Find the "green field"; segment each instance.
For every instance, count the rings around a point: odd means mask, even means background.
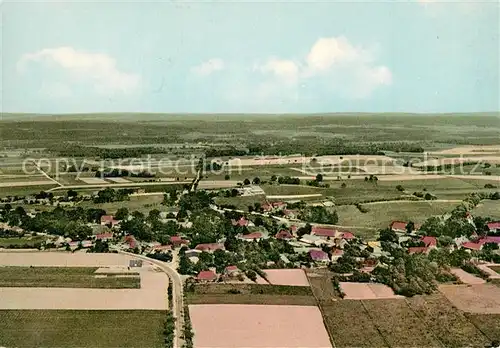
[[[4,187],[0,188],[0,197],[11,196],[19,196],[32,195],[40,192],[41,191],[45,191],[58,186],[55,184],[46,184],[48,185],[28,186],[6,187]]]
[[[472,210],[472,214],[486,217],[488,216],[495,219],[500,219],[500,201],[487,200],[483,200]]]
[[[163,326],[167,312],[161,311],[133,310],[112,310],[108,311],[98,310],[0,310],[0,346],[10,347],[29,348],[45,347],[50,348],[70,347],[101,348],[137,348],[141,347],[156,348],[164,347]]]
[[[102,273],[98,274],[106,277],[95,277],[95,272],[98,268],[90,267],[26,267],[10,266],[8,267],[0,267],[0,287],[51,287],[74,288],[94,288],[109,289],[132,288],[140,288],[140,277],[136,276],[118,277],[112,274],[107,275]]]
[[[255,284],[198,284],[190,288],[186,292],[186,299],[189,304],[256,304],[279,305],[316,305],[315,299],[309,286],[294,286]]]
[[[319,194],[324,195],[327,191],[324,189],[310,186],[300,185],[291,185],[283,184],[281,185],[262,185],[261,187],[267,195],[298,195],[315,194]]]
[[[25,245],[34,246],[39,243],[41,243],[45,241],[45,237],[39,236],[35,236],[37,237],[24,237],[14,238],[16,237],[8,238],[0,238],[0,248],[7,248],[11,246],[23,246]]]
[[[139,211],[147,214],[150,210],[155,209],[162,211],[169,211],[168,207],[160,203],[163,201],[163,197],[162,193],[157,195],[131,196],[129,200],[124,201],[120,201],[108,203],[104,203],[96,204],[88,201],[82,202],[79,206],[86,209],[91,208],[97,208],[102,209],[111,214],[116,212],[120,208],[124,207],[129,209],[129,211]]]
[[[249,196],[227,197],[219,197],[215,198],[215,202],[220,205],[234,205],[238,209],[242,210],[247,211],[249,205],[254,206],[255,203],[261,203],[261,204],[265,202],[265,196],[261,195],[256,195],[254,196]]]
[[[362,208],[366,208],[368,212],[363,214],[358,208],[353,205],[349,205],[339,206],[335,208],[339,217],[338,225],[368,227],[380,229],[388,227],[391,222],[396,220],[405,221],[412,221],[416,223],[422,223],[428,218],[434,215],[441,215],[452,210],[461,202],[444,202],[422,201],[398,201],[396,202],[382,202],[362,204]]]

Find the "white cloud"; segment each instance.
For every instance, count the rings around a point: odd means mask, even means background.
[[[46,48],[36,52],[23,55],[19,61],[17,67],[19,72],[24,73],[30,64],[44,64],[44,67],[55,67],[64,71],[72,82],[90,83],[98,93],[109,95],[116,92],[127,93],[135,91],[139,86],[141,82],[141,76],[136,74],[120,71],[117,66],[115,59],[105,54],[99,53],[92,53],[75,49],[71,47]]]
[[[299,76],[299,67],[294,61],[290,60],[282,60],[274,58],[270,58],[264,65],[260,66],[260,71],[267,73],[272,73],[277,77],[288,83],[292,84],[296,82]]]
[[[224,61],[218,58],[212,58],[207,61],[200,64],[200,65],[196,66],[191,69],[191,72],[197,75],[204,76],[210,75],[211,74],[217,71],[221,71],[225,68],[225,64]]]
[[[392,74],[389,68],[375,63],[375,54],[371,51],[362,47],[352,45],[346,37],[319,38],[312,46],[301,62],[296,62],[292,60],[272,58],[258,68],[261,72],[269,74],[288,85],[309,82],[321,81],[322,86],[340,95],[352,98],[367,98],[377,87],[392,84]]]

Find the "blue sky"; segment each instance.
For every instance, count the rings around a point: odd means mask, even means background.
[[[493,1],[441,2],[434,0],[417,0],[404,2],[335,2],[234,1],[216,2],[71,2],[3,2],[2,7],[2,112],[67,113],[104,112],[298,112],[466,112],[499,110],[499,3]]]

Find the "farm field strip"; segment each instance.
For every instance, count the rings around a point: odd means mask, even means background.
[[[41,347],[53,348],[70,347],[93,348],[97,347],[108,348],[133,348],[142,347],[159,348],[164,347],[163,325],[166,315],[166,311],[150,310],[116,310],[112,311],[98,310],[0,310],[0,346],[32,348]]]
[[[198,348],[209,347],[227,348],[232,347],[295,347],[324,348],[331,347],[328,335],[323,324],[320,311],[316,306],[230,305],[190,305],[189,310],[194,332],[194,346]],[[297,328],[297,321],[300,317],[300,329]]]
[[[49,185],[53,185],[55,183],[54,182],[46,180],[34,180],[32,181],[18,181],[4,182],[0,182],[0,188],[2,188],[7,187],[5,188],[14,187],[35,186]]]
[[[138,273],[134,276],[120,277],[112,276],[96,277],[96,267],[67,267],[34,267],[12,266],[0,267],[0,287],[39,287],[62,288],[94,288],[103,289],[140,288],[140,278]]]

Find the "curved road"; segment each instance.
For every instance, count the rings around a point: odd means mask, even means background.
[[[160,268],[164,272],[165,272],[170,279],[172,284],[172,294],[173,300],[172,307],[172,311],[176,320],[175,323],[175,333],[174,338],[173,347],[177,348],[183,346],[179,343],[183,335],[184,322],[183,311],[183,290],[182,281],[179,274],[168,264],[164,262],[153,259],[148,257],[127,252],[123,251],[119,251],[119,253],[123,254],[149,262]]]

